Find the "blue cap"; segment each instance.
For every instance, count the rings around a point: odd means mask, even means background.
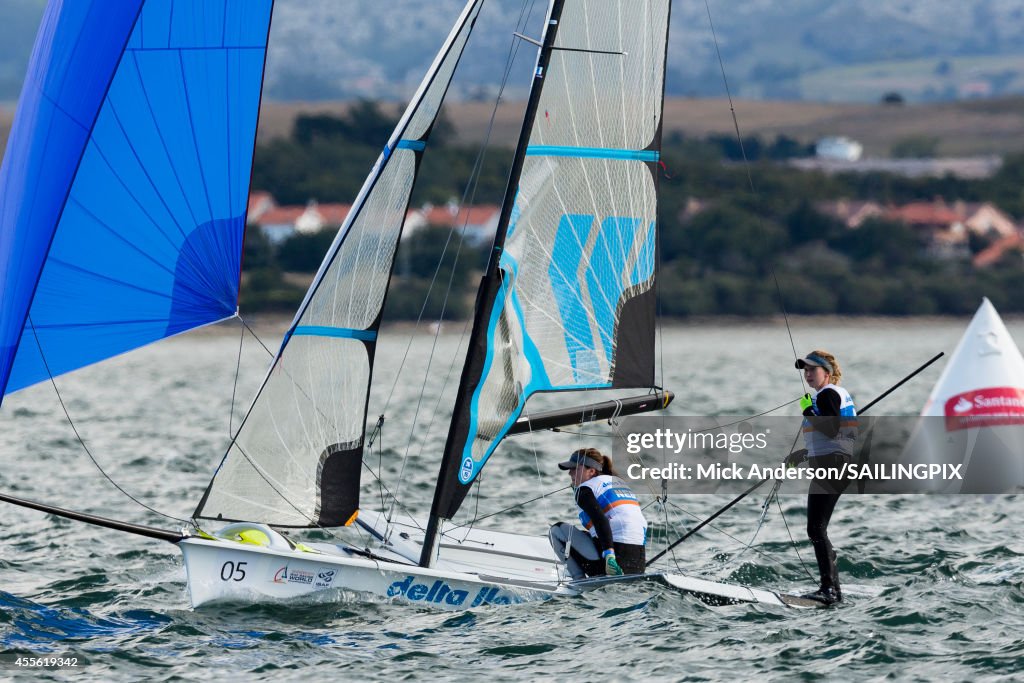
[[[573,469],[581,465],[601,471],[603,468],[603,464],[581,452],[574,452],[566,462],[559,463],[558,467],[562,470],[568,470]]]
[[[795,367],[799,369],[804,369],[809,366],[816,367],[821,367],[827,371],[831,375],[834,371],[833,366],[826,359],[819,355],[814,353],[810,353],[804,358],[796,360]]]

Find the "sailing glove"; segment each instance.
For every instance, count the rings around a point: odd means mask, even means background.
[[[801,449],[791,453],[786,457],[784,462],[787,467],[795,467],[807,460],[807,449]]]
[[[617,561],[613,550],[609,549],[603,552],[603,556],[605,563],[605,574],[609,576],[622,576],[624,573]]]
[[[808,416],[815,415],[813,399],[809,393],[805,393],[800,399],[800,407],[803,415]]]

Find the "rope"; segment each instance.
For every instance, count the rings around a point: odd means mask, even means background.
[[[513,39],[510,45],[503,76],[482,144],[475,161],[461,199],[460,206],[471,205],[475,199],[480,174],[486,155],[501,98],[511,73],[514,60],[519,48],[519,41]],[[404,354],[395,376],[395,381],[386,399],[383,413],[387,411],[405,367],[415,334],[420,325],[449,247],[454,232],[449,232],[415,324],[408,340]],[[396,492],[400,490],[409,457],[427,383],[435,355],[441,328],[439,324],[435,333],[410,429],[409,437],[399,473]],[[454,262],[449,276],[438,322],[443,320],[454,283],[456,268],[464,243],[469,220],[469,213],[467,210],[460,234]],[[458,347],[453,357],[424,434],[429,434],[458,354]],[[528,21],[535,1],[530,4],[530,13],[526,9],[528,0],[524,0],[520,12],[519,22],[523,23],[524,15]],[[463,324],[461,337],[465,337],[469,322]],[[423,452],[427,441],[425,437],[421,442],[419,454]],[[393,513],[393,505],[387,516],[388,521]]]
[[[98,462],[82,438],[69,412],[51,371],[33,321],[30,314],[28,320],[43,364],[60,405],[71,428],[76,438],[86,454],[99,472],[114,488],[138,505],[153,513],[168,519],[187,524],[189,520],[162,512],[144,503],[128,492],[111,477]]]

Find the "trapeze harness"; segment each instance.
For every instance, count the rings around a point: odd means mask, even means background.
[[[645,542],[647,525],[637,498],[623,481],[610,475],[598,475],[582,483],[576,491],[576,499],[581,508],[579,517],[590,536],[566,523],[555,524],[548,534],[557,555],[565,555],[570,573],[576,578],[604,575],[605,570],[604,562],[600,557],[600,551],[609,548],[614,549],[619,565],[625,574],[644,574],[646,566]],[[605,519],[595,523],[583,507],[589,509],[595,516],[599,511]],[[576,534],[586,541],[569,541]],[[570,553],[564,553],[568,542],[572,542]]]
[[[802,428],[808,459],[835,454],[841,454],[849,457],[853,455],[857,434],[857,415],[852,397],[845,389],[837,385],[829,384],[824,387],[812,397],[812,410],[814,415],[805,417]],[[830,436],[812,424],[812,417],[823,415],[818,406],[818,398],[821,393],[829,390],[834,391],[839,397],[839,426],[834,436]]]

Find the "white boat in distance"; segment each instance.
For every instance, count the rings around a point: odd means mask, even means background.
[[[672,396],[654,386],[656,214],[665,67],[670,0],[551,0],[537,46],[532,88],[503,203],[492,256],[477,296],[474,324],[431,508],[421,521],[365,510],[359,496],[375,348],[396,251],[421,157],[430,153],[430,132],[484,0],[469,0],[363,186],[292,322],[261,386],[185,530],[172,533],[2,496],[5,501],[175,543],[183,551],[192,605],[222,600],[293,599],[333,590],[453,610],[575,594],[615,582],[653,580],[713,602],[758,602],[783,606],[820,606],[813,600],[667,573],[572,581],[545,538],[477,529],[456,529],[450,521],[503,438],[513,432],[666,407]],[[0,388],[6,393],[236,313],[242,234],[271,1],[218,0],[205,3],[85,0],[74,3],[52,2],[40,33],[4,163],[0,263],[7,276],[0,319]],[[521,417],[527,400],[536,393],[593,391],[636,387],[648,392],[633,400],[554,411],[549,421]],[[353,523],[370,532],[378,543],[369,549],[343,543],[295,543],[283,530],[339,528]]]

